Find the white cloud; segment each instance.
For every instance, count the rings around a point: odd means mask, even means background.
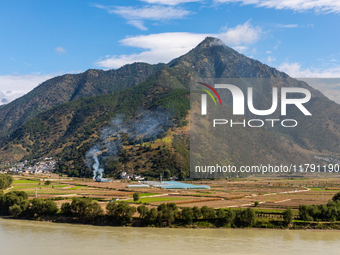
[[[0,75],[0,104],[7,103],[27,93],[41,83],[55,76],[55,74],[47,74],[43,75],[37,74],[32,74],[30,75]],[[4,98],[4,102],[1,102]]]
[[[139,20],[129,20],[127,23],[133,26],[134,26],[139,29],[143,31],[147,31],[148,29],[148,28],[144,26],[143,21]]]
[[[106,68],[118,68],[125,64],[136,62],[158,63],[162,62],[165,63],[188,52],[208,36],[212,36],[221,39],[224,43],[233,47],[241,51],[245,51],[247,46],[243,44],[252,44],[258,40],[262,32],[261,28],[251,26],[250,22],[247,22],[234,28],[230,28],[219,34],[211,34],[187,33],[183,32],[165,33],[145,35],[141,35],[127,38],[120,41],[122,45],[139,48],[143,50],[142,52],[136,54],[115,56],[107,56],[103,59],[100,59],[95,63],[99,66]]]
[[[298,27],[298,24],[289,24],[285,25],[281,24],[277,24],[277,27],[282,28],[294,28]]]
[[[279,9],[288,9],[296,11],[301,11],[314,10],[315,12],[334,13],[340,13],[340,0],[214,0],[215,3],[240,3],[246,5],[255,5],[258,7],[272,8]]]
[[[331,100],[332,100],[340,105],[340,66],[336,67],[326,68],[312,68],[302,69],[300,64],[295,62],[296,63],[286,63],[281,64],[278,68],[279,70],[285,72],[290,75],[290,76],[306,82],[308,84],[314,88],[320,91]]]
[[[293,63],[289,63],[285,62],[278,67],[279,70],[285,72],[291,76],[291,77],[298,78],[340,78],[340,66],[336,67],[326,68],[328,69],[322,68],[313,68],[301,69],[301,65],[300,64],[295,62]]]
[[[172,5],[176,5],[184,3],[195,2],[200,2],[203,0],[141,0],[139,1],[145,2],[151,4],[155,4]]]
[[[191,12],[181,8],[168,7],[164,6],[160,6],[156,5],[157,6],[145,6],[140,8],[136,8],[131,6],[117,6],[113,9],[108,11],[110,12],[108,13],[113,13],[121,16],[129,20],[144,19],[158,20],[167,19],[177,19],[182,18],[187,15],[191,13]]]
[[[56,53],[59,54],[65,54],[66,52],[66,50],[65,49],[61,47],[57,47],[55,50]]]
[[[266,54],[271,54],[273,52],[271,51],[267,51]]]
[[[276,61],[275,57],[268,56],[270,57],[267,58],[267,62],[271,63]]]
[[[319,79],[311,78],[301,78],[303,79],[298,79],[304,81],[308,84],[314,88],[319,90],[320,91],[331,100],[335,101],[336,103],[340,104],[340,78],[327,79],[317,78]]]
[[[259,27],[252,27],[249,21],[246,22],[246,23],[238,25],[234,28],[226,29],[226,32],[219,34],[218,37],[223,41],[228,44],[232,44],[236,45],[244,42],[249,43],[253,43],[257,41],[262,31]]]
[[[232,47],[233,49],[241,53],[243,53],[249,49],[249,47],[245,46],[236,46]]]
[[[128,20],[128,24],[132,25],[142,30],[147,30],[143,23],[143,20],[162,20],[181,19],[190,14],[192,14],[192,12],[179,7],[168,6],[158,5],[147,5],[142,7],[124,6],[107,6],[96,4],[92,6],[99,8],[107,10],[111,14],[115,14],[120,16]]]

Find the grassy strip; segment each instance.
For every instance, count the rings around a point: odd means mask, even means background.
[[[140,197],[151,196],[156,195],[160,195],[160,193],[140,193],[140,195],[139,193]],[[129,196],[132,197],[132,196],[133,195]]]
[[[19,184],[27,183],[31,184],[32,183],[39,183],[39,181],[33,180],[15,180],[14,179],[13,184],[17,184],[21,183]]]
[[[189,198],[180,198],[164,197],[145,197],[147,198],[143,198],[139,199],[138,204],[139,202],[143,203],[147,203],[160,202],[169,201],[182,200],[186,200]],[[134,202],[133,199],[128,199],[130,200],[124,200],[129,203],[133,203]]]
[[[70,188],[67,190],[75,190],[83,188],[85,189],[88,187],[81,186],[78,186]]]

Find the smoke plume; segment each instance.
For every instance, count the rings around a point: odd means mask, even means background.
[[[132,145],[144,142],[154,141],[155,139],[160,138],[160,135],[168,130],[173,124],[172,120],[173,116],[169,111],[161,108],[154,111],[141,110],[135,118],[129,121],[125,121],[125,117],[124,114],[120,114],[110,121],[110,123],[100,131],[100,138],[96,145],[91,148],[85,155],[86,160],[86,164],[88,167],[93,169],[93,179],[98,180],[102,179],[104,169],[100,167],[100,161],[105,162],[106,157],[111,156],[118,156],[120,149],[122,148],[123,142],[127,142],[128,144]]]

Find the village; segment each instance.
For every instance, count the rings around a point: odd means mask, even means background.
[[[46,157],[32,161],[26,160],[22,162],[14,163],[1,164],[2,168],[0,168],[0,173],[25,174],[44,174],[53,173],[55,170],[55,166],[57,162],[57,159],[53,159],[52,157]]]

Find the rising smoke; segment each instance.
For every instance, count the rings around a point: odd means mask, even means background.
[[[94,180],[99,179],[99,180],[102,179],[103,174],[104,170],[101,168],[100,167],[100,163],[98,157],[101,153],[101,151],[95,146],[96,147],[92,147],[86,154],[85,159],[86,157],[86,162],[88,167],[91,168],[90,162],[92,161],[90,159],[91,157],[94,162],[93,166],[92,164],[93,170],[93,178]]]
[[[135,118],[129,121],[125,121],[125,115],[120,114],[110,121],[109,125],[100,131],[100,138],[97,144],[88,151],[85,156],[86,164],[89,168],[93,167],[93,179],[98,180],[102,179],[104,169],[100,167],[100,161],[105,162],[106,156],[118,156],[120,149],[122,148],[123,142],[127,142],[132,145],[138,143],[152,141],[160,137],[162,133],[166,132],[169,128],[173,126],[173,115],[169,111],[162,108],[153,111],[145,110],[141,110]]]

